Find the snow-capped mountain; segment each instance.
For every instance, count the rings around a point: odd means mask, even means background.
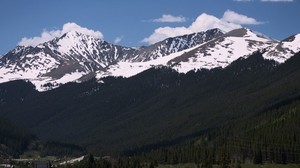
[[[42,90],[44,84],[48,84],[48,86],[62,84],[72,81],[79,80],[83,80],[84,77],[98,70],[103,70],[108,66],[132,55],[135,50],[127,47],[123,47],[114,45],[88,35],[83,34],[73,31],[74,32],[69,32],[60,37],[34,47],[30,47],[18,46],[14,49],[2,57],[0,61],[0,68],[1,82],[18,79],[25,79],[29,80],[35,84],[39,90]]]
[[[173,67],[180,72],[184,72],[185,73],[191,70],[195,67],[199,67],[209,69],[220,67],[224,68],[234,61],[241,57],[244,57],[249,55],[256,51],[261,51],[266,48],[273,45],[277,44],[278,42],[274,40],[268,38],[257,34],[248,29],[243,28],[237,29],[230,32],[201,45],[195,49],[187,53],[173,59],[168,62],[168,65],[174,65]]]
[[[240,28],[214,38],[203,43],[181,51],[153,60],[142,62],[137,62],[121,61],[116,64],[111,66],[105,71],[97,73],[97,77],[100,78],[104,76],[122,76],[129,77],[141,72],[154,66],[162,65],[171,67],[177,71],[183,73],[193,70],[200,69],[210,69],[218,67],[222,67],[223,68],[229,65],[234,61],[241,57],[246,57],[257,51],[264,52],[264,58],[274,60],[281,63],[288,59],[295,53],[300,51],[300,44],[298,35],[293,38],[287,38],[291,40],[284,40],[280,42],[261,35],[245,28]],[[278,52],[277,46],[282,46]]]
[[[95,72],[101,73],[107,71],[111,66],[121,62],[129,61],[130,62],[143,62],[156,59],[197,45],[212,39],[223,34],[220,29],[214,29],[208,31],[167,39],[154,45],[137,49],[114,45],[100,39],[74,31],[67,33],[60,37],[34,47],[17,46],[16,48],[9,52],[0,59],[0,82],[4,82],[19,79],[25,79],[30,81],[35,84],[38,90],[46,90],[71,81],[83,81],[95,76]]]
[[[264,53],[264,57],[267,59],[272,59],[280,63],[282,63],[286,60],[293,56],[296,53],[300,51],[300,34],[298,34],[289,37],[278,43],[276,43],[270,46],[270,47],[266,49],[268,51]]]
[[[181,36],[170,38],[168,38],[160,42],[154,44],[147,47],[143,47],[137,50],[134,58],[129,61],[134,62],[144,62],[157,59],[158,58],[190,48],[198,45],[220,36],[224,34],[220,29],[212,29],[204,32],[200,32]]]
[[[203,32],[170,38],[146,47],[137,48],[132,48],[115,45],[94,37],[74,31],[67,33],[60,37],[33,47],[18,46],[0,58],[0,83],[20,79],[28,80],[35,84],[36,88],[41,91],[57,87],[62,84],[73,81],[82,81],[87,80],[95,76],[99,78],[107,76],[120,76],[129,77],[141,72],[154,66],[169,66],[178,71],[185,73],[191,70],[204,68],[209,69],[217,67],[225,67],[240,57],[245,57],[258,50],[263,51],[265,59],[272,59],[280,63],[291,57],[295,53],[300,51],[300,35],[296,35],[279,42],[260,35],[248,29],[242,28],[231,31],[225,34],[220,29],[213,29]]]

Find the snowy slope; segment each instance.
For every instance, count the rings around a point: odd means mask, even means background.
[[[112,65],[105,71],[98,71],[96,77],[99,79],[103,77],[110,76],[119,76],[128,77],[133,76],[150,68],[160,66],[169,66],[167,65],[168,61],[169,61],[177,57],[181,56],[181,55],[194,49],[199,46],[196,46],[185,50],[174,53],[173,53],[169,55],[152,60],[143,62],[139,62],[121,61],[114,65]]]
[[[85,76],[92,76],[95,71],[104,69],[111,64],[128,57],[128,54],[132,55],[135,50],[127,47],[123,47],[114,45],[88,35],[83,34],[73,31],[65,34],[61,37],[39,45],[35,47],[30,47],[18,46],[0,59],[0,83],[13,80],[22,79],[28,80],[35,84],[36,88],[41,91],[54,88],[66,83],[73,81],[83,81]]]
[[[283,42],[279,42],[251,31],[251,30],[243,28],[234,30],[224,35],[215,38],[211,40],[182,51],[171,54],[167,56],[157,58],[153,60],[138,62],[127,61],[125,62],[121,61],[116,64],[111,66],[104,72],[97,72],[97,78],[108,76],[118,76],[129,77],[137,74],[152,67],[159,66],[169,66],[181,73],[185,73],[192,70],[202,69],[210,69],[218,67],[224,68],[241,57],[246,57],[257,51],[267,51],[263,56],[267,59],[271,59],[281,63],[291,57],[294,53],[299,52],[300,43],[299,36],[295,36],[292,40],[286,40]],[[272,55],[273,51],[272,46],[276,46],[279,45],[286,46],[283,51],[291,53],[290,56],[282,58],[277,55]],[[272,58],[267,57],[266,53],[272,56]]]
[[[276,61],[280,63],[282,63],[284,62],[295,54],[295,53],[300,52],[300,34],[295,35],[291,36],[290,37],[278,43],[274,44],[265,50],[268,50],[262,55],[267,59],[271,59]]]
[[[223,68],[229,65],[234,61],[241,57],[246,57],[256,51],[262,51],[264,58],[274,60],[281,63],[288,59],[296,53],[300,51],[300,34],[292,36],[280,42],[274,40],[256,33],[246,28],[240,28],[224,34],[220,29],[212,29],[207,31],[181,36],[169,38],[155,44],[137,49],[115,45],[94,37],[74,31],[69,32],[60,37],[34,47],[30,47],[18,46],[0,58],[0,83],[18,79],[31,81],[39,91],[43,91],[55,88],[63,84],[70,82],[79,82],[87,80],[93,77],[101,78],[107,76],[120,76],[129,77],[155,66],[168,66],[182,73],[203,68],[208,69],[219,67]]]
[[[234,61],[241,57],[246,57],[256,51],[261,50],[277,43],[276,41],[260,36],[248,29],[243,28],[234,30],[222,36],[201,45],[195,49],[176,58],[168,62],[168,65],[173,65],[172,67],[179,72],[185,73],[191,70],[196,69],[210,69],[218,67],[224,68]]]
[[[188,49],[166,56],[157,58],[154,60],[139,62],[120,62],[117,64],[109,67],[106,72],[99,72],[96,77],[100,78],[106,76],[118,76],[129,77],[137,74],[145,70],[155,66],[170,66],[174,69],[181,73],[185,73],[192,70],[203,69],[210,69],[218,67],[224,68],[234,61],[241,57],[245,57],[251,54],[256,51],[261,50],[267,47],[277,44],[278,42],[268,38],[256,34],[248,29],[243,28],[232,31],[224,35],[219,36],[211,40]]]
[[[38,48],[34,52],[30,52],[32,49],[32,47],[25,47],[19,46],[7,54],[1,59],[0,66],[0,82],[6,82],[11,80],[24,79],[30,80],[32,82],[39,88],[39,83],[44,83],[50,79],[42,75],[45,74],[58,67],[59,62],[48,54],[47,52],[44,52]]]
[[[163,41],[150,46],[137,49],[114,45],[100,39],[74,31],[69,32],[60,37],[34,47],[30,47],[18,46],[0,59],[0,83],[20,79],[29,80],[34,84],[38,90],[42,91],[54,88],[66,83],[75,81],[76,82],[87,80],[95,76],[96,72],[100,74],[109,74],[109,70],[113,69],[121,65],[123,67],[127,65],[127,62],[132,62],[138,64],[142,62],[159,59],[170,54],[187,49],[212,39],[223,34],[220,29],[213,29],[205,32],[201,32],[167,39]],[[150,67],[147,64],[142,70],[138,68],[132,71],[137,71],[128,74],[135,74]]]
[[[191,48],[198,45],[220,36],[224,34],[222,30],[218,29],[212,29],[206,31],[195,33],[185,35],[176,37],[168,38],[162,41],[146,47],[143,47],[137,50],[133,59],[130,59],[131,62],[143,62],[147,61],[154,60],[161,57],[187,49]]]

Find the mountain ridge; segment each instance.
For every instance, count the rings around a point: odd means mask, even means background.
[[[33,47],[18,46],[9,52],[0,59],[0,82],[22,79],[31,81],[39,91],[46,91],[60,86],[69,82],[80,82],[88,80],[96,76],[99,79],[108,76],[117,76],[130,77],[154,66],[169,66],[181,73],[186,73],[189,71],[199,69],[208,69],[227,66],[233,61],[239,58],[249,55],[258,50],[262,51],[265,50],[264,55],[265,59],[272,59],[282,63],[288,59],[300,49],[297,45],[300,45],[300,36],[296,35],[279,42],[260,35],[246,28],[240,28],[224,34],[220,29],[213,29],[205,31],[166,39],[162,41],[146,47],[142,47],[137,49],[115,45],[100,39],[74,31],[65,33],[60,37]]]

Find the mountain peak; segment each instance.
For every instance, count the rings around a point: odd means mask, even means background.
[[[86,40],[92,40],[96,41],[101,40],[100,38],[92,36],[92,35],[87,34],[74,30],[75,31],[70,31],[65,33],[60,37],[56,40],[58,41],[68,39],[70,41]]]
[[[88,34],[85,34],[78,31],[70,31],[66,33],[62,35],[62,36],[51,41],[50,40],[50,44],[55,44],[55,47],[51,47],[51,45],[50,46],[50,48],[53,48],[57,47],[57,51],[63,54],[70,54],[73,52],[77,53],[81,55],[85,55],[82,51],[87,49],[85,48],[89,48],[90,50],[90,47],[95,46],[100,42],[103,41],[99,38],[97,38]]]
[[[245,28],[238,28],[240,29],[235,29],[231,31],[226,34],[227,37],[243,37],[247,35],[249,35],[247,34],[251,32],[247,29]]]
[[[63,34],[60,38],[71,37],[81,37],[81,36],[94,38],[95,39],[101,39],[98,37],[96,37],[89,34],[74,30],[70,31],[69,31]]]
[[[77,37],[82,35],[84,34],[82,34],[77,31],[70,31],[65,33],[60,37],[58,38],[60,39],[64,38]]]

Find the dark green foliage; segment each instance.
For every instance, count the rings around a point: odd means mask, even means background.
[[[257,150],[254,155],[254,161],[252,161],[256,164],[262,164],[263,162],[262,154],[261,149],[257,149]]]
[[[8,108],[12,105],[17,104],[21,104],[25,99],[29,98],[37,93],[38,92],[34,89],[35,87],[35,86],[29,82],[23,81],[17,80],[19,81],[15,81],[4,83],[2,83],[0,87],[0,107],[4,107]],[[3,114],[4,111],[5,110],[1,111],[0,112],[2,112]]]
[[[78,146],[71,144],[62,143],[56,142],[45,142],[44,144],[43,142],[39,150],[40,151],[42,156],[52,156],[63,157],[67,156],[72,157],[70,156],[76,157],[84,155],[85,153],[84,149]]]
[[[218,160],[220,167],[221,168],[229,168],[230,166],[229,167],[230,161],[230,157],[228,152],[226,148],[227,147],[224,147],[218,150],[220,150],[219,158],[219,162]]]
[[[247,144],[248,139],[255,143],[257,139],[262,140],[258,135],[256,139],[252,139],[251,132],[238,135],[247,139],[241,139],[233,135],[242,130],[231,131],[235,126],[230,124],[240,120],[248,121],[249,118],[255,118],[263,112],[288,104],[300,95],[300,66],[300,57],[299,53],[285,63],[278,66],[274,61],[265,60],[258,52],[246,59],[240,59],[224,69],[203,70],[184,74],[179,74],[173,70],[164,67],[158,68],[153,68],[128,79],[111,77],[103,79],[103,83],[98,83],[95,79],[79,84],[71,83],[47,92],[40,93],[28,92],[35,93],[19,102],[7,102],[1,105],[1,110],[0,114],[29,129],[44,139],[72,143],[84,146],[90,151],[100,154],[115,153],[122,151],[138,151],[146,145],[151,146],[146,150],[184,143],[188,140],[205,135],[201,145],[195,149],[191,148],[195,153],[199,147],[200,154],[193,154],[183,150],[176,154],[165,154],[172,151],[164,151],[162,159],[169,163],[177,163],[184,162],[190,158],[202,164],[203,155],[208,155],[204,158],[217,163],[218,152],[214,151],[228,141],[228,154],[232,153],[230,145],[235,145],[241,140],[251,147],[255,144]],[[276,155],[286,148],[277,148],[269,154],[267,158],[276,158],[279,162],[289,161],[290,155]],[[257,151],[237,149],[244,155],[238,155],[240,160],[250,157],[251,161],[255,160],[254,156]],[[265,160],[265,146],[256,144],[261,149],[262,159]],[[232,126],[232,128],[215,132],[218,128]],[[14,95],[14,90],[10,90],[8,95]],[[4,87],[0,84],[0,90]],[[231,136],[231,141],[227,138]],[[205,146],[205,150],[200,146]]]
[[[42,156],[56,156],[60,157],[69,156],[81,156],[85,154],[84,149],[78,146],[70,144],[55,142],[43,142],[39,140],[32,134],[26,130],[15,125],[9,121],[5,119],[0,118],[0,152],[1,156],[5,158],[9,158],[9,156],[18,157],[24,152],[28,150],[36,150],[40,152]]]
[[[7,120],[0,118],[0,154],[2,155],[6,155],[17,156],[22,153],[26,150],[30,142],[35,139],[35,136],[34,136],[26,131],[25,129],[22,129],[16,126]]]
[[[179,158],[178,163],[194,163],[199,164],[205,167],[210,167],[213,163],[217,163],[222,167],[229,167],[230,165],[234,165],[239,168],[243,162],[251,162],[256,164],[273,163],[283,164],[290,163],[300,163],[300,136],[299,132],[300,124],[300,100],[296,99],[288,104],[282,105],[277,105],[272,108],[270,108],[266,111],[262,111],[255,116],[245,119],[241,119],[231,123],[224,127],[217,128],[213,131],[194,139],[192,143],[177,145],[177,146],[155,150],[149,153],[145,153],[138,156],[140,159],[148,161],[157,161],[161,164],[175,164],[172,160],[175,156]]]

